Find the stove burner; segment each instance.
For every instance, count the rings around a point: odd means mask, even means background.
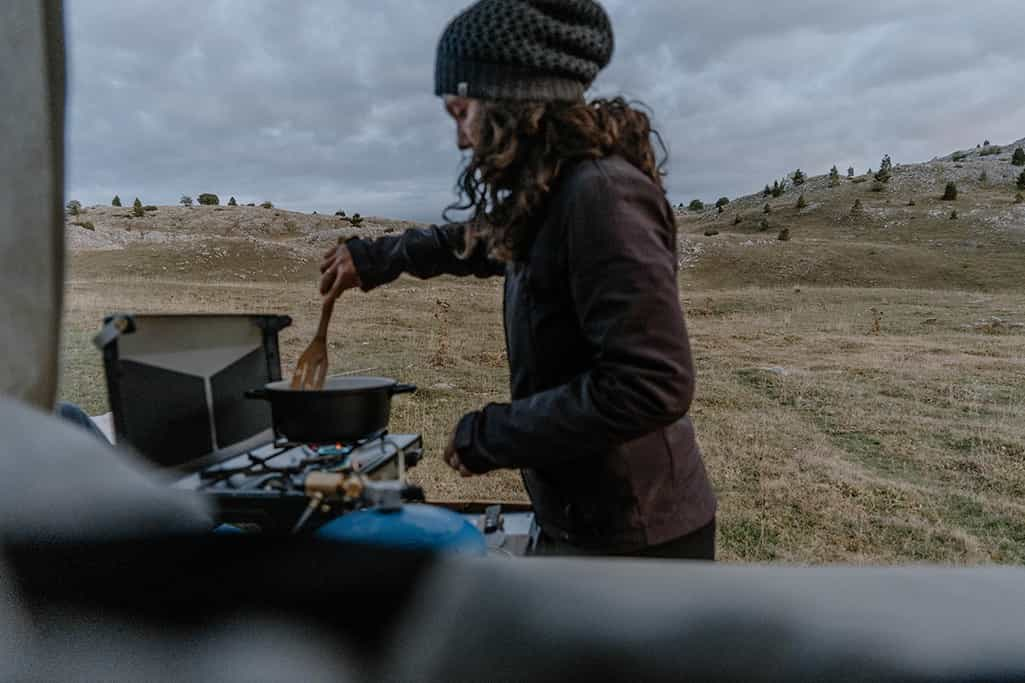
[[[381,432],[352,443],[320,444],[299,444],[277,441],[241,454],[220,464],[187,476],[176,483],[178,487],[192,489],[211,497],[217,505],[219,522],[254,524],[268,531],[287,531],[295,528],[295,521],[308,509],[301,522],[308,527],[330,519],[347,510],[375,504],[378,488],[385,485],[396,485],[409,496],[416,497],[416,488],[405,485],[405,470],[418,462],[422,455],[422,441],[419,435]],[[310,507],[314,488],[323,486],[336,481],[338,493]],[[363,492],[354,498],[350,493],[342,493],[342,489]]]

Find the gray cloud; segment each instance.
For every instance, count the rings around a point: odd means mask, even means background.
[[[212,191],[244,201],[270,200],[289,209],[330,212],[336,209],[432,221],[449,202],[460,160],[452,129],[432,91],[434,45],[446,21],[469,0],[310,0],[303,2],[228,0],[200,2],[65,0],[70,62],[68,193],[86,203],[106,203],[114,193],[152,203],[173,203],[181,195]],[[749,193],[795,167],[822,174],[832,165],[875,166],[885,152],[898,163],[919,161],[982,141],[1007,142],[1025,136],[1025,58],[1020,46],[1025,7],[1019,0],[992,0],[972,4],[931,0],[863,0],[853,3],[782,0],[773,3],[658,0],[608,0],[618,39],[613,63],[595,83],[594,95],[624,94],[648,103],[671,150],[668,189],[672,202]]]

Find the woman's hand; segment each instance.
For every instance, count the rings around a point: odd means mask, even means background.
[[[322,276],[320,280],[320,293],[327,299],[332,301],[336,299],[346,290],[355,288],[361,285],[359,276],[348,248],[345,244],[340,244],[326,251],[319,266]]]
[[[467,478],[475,475],[461,462],[454,444],[455,434],[454,430],[443,455],[445,463],[455,470],[459,472],[462,477]]]

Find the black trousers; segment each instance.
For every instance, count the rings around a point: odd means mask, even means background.
[[[714,517],[709,523],[691,533],[669,542],[626,553],[613,553],[575,546],[553,538],[541,531],[531,554],[541,556],[580,556],[635,557],[699,560],[715,561],[716,522]]]

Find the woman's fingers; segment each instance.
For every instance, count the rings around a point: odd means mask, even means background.
[[[327,295],[333,288],[337,282],[341,280],[340,274],[335,270],[329,270],[323,274],[320,280],[319,289],[321,295]]]
[[[327,298],[333,300],[338,298],[344,290],[350,288],[351,284],[347,282],[343,272],[338,269],[337,274],[326,295]]]

